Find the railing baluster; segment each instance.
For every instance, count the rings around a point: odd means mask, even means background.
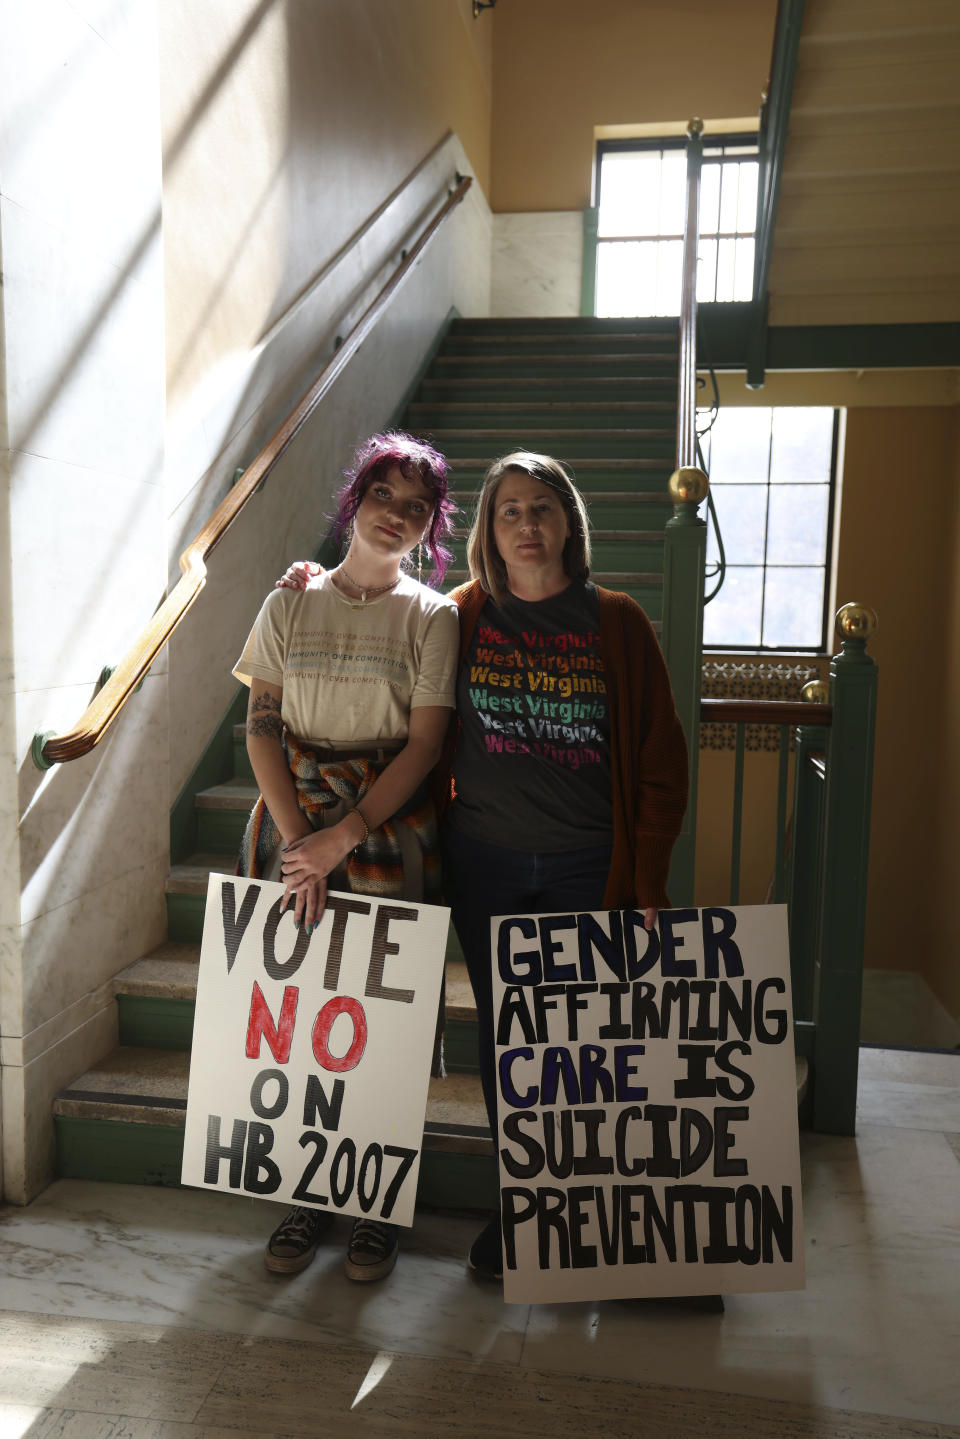
[[[745,725],[741,722],[737,727],[734,778],[733,824],[731,861],[730,904],[736,906],[739,902],[743,788],[745,742]]]

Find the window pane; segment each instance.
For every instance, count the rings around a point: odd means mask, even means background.
[[[823,563],[826,551],[829,486],[787,484],[771,486],[770,493],[767,559],[770,565],[819,565]]]
[[[704,645],[758,646],[760,642],[760,620],[763,570],[759,568],[733,568],[727,567],[723,586],[714,600],[704,610]]]
[[[750,301],[753,296],[755,244],[754,238],[735,240],[735,266],[734,299],[738,301]]]
[[[739,192],[739,163],[725,163],[722,168],[720,216],[719,231],[729,233],[737,229],[737,219]]]
[[[704,164],[701,173],[701,188],[699,222],[701,235],[716,234],[718,230],[721,165],[715,164]]]
[[[714,494],[714,503],[728,563],[735,565],[763,564],[768,488],[764,485],[725,485]],[[708,534],[707,558],[709,563],[717,559],[716,547],[711,553],[712,529]]]
[[[822,640],[825,569],[819,566],[799,569],[767,568],[764,601],[763,644],[767,646],[806,648],[819,646]]]
[[[655,232],[660,163],[659,152],[629,153],[612,152],[602,156],[598,229],[599,236],[635,235]]]
[[[711,302],[715,299],[716,281],[717,240],[701,239],[699,244],[698,255],[697,282],[697,303]]]
[[[834,414],[833,408],[777,408],[774,418],[771,469],[771,478],[774,483],[799,482],[826,482],[830,478]]]
[[[710,475],[711,484],[754,482],[766,483],[768,475],[770,440],[771,409],[766,407],[746,407],[742,408],[721,408],[714,426],[713,460]]]
[[[736,229],[742,233],[754,233],[756,226],[757,199],[759,167],[757,163],[740,163],[740,179]]]
[[[660,182],[660,202],[658,234],[683,235],[686,191],[686,155],[684,150],[664,152]]]
[[[657,272],[655,309],[651,312],[659,316],[679,315],[680,309],[682,281],[683,241],[662,241],[656,245],[656,256]]]
[[[632,316],[653,314],[656,297],[656,282],[655,245],[650,242],[628,242],[609,244],[598,243],[597,258],[597,284],[596,311],[598,316]]]
[[[716,290],[716,298],[718,302],[731,302],[734,297],[734,274],[736,241],[728,239],[718,241],[717,281]]]

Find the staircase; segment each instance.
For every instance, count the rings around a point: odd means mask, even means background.
[[[677,324],[673,320],[455,320],[399,423],[416,434],[430,439],[451,459],[455,494],[468,516],[489,462],[514,448],[546,452],[568,464],[588,501],[593,530],[593,574],[598,583],[633,594],[660,629],[665,524],[673,510],[665,492],[676,444]],[[168,941],[116,976],[120,1047],[60,1093],[54,1102],[59,1174],[64,1176],[152,1184],[179,1183],[201,928],[209,872],[232,872],[244,825],[258,793],[244,748],[244,690],[199,765],[187,808],[179,801],[172,820],[172,866],[166,885]],[[491,1208],[496,1204],[497,1185],[492,1146],[476,1071],[476,1016],[465,968],[454,937],[447,954],[446,1079],[431,1081],[418,1199],[442,1207]],[[450,587],[467,579],[464,529],[458,537]]]
[[[531,320],[455,320],[402,422],[412,433],[431,439],[452,463],[455,495],[469,517],[486,469],[495,458],[519,448],[550,454],[569,466],[588,502],[593,531],[593,574],[598,583],[627,592],[637,599],[658,628],[662,612],[664,527],[673,510],[666,490],[676,451],[677,321],[670,320],[571,319]],[[451,587],[468,579],[464,557],[465,535],[455,549],[455,567],[448,576]]]

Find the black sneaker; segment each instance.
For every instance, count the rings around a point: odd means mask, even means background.
[[[312,1262],[321,1239],[332,1223],[332,1216],[322,1211],[304,1207],[297,1207],[289,1212],[268,1240],[265,1251],[266,1266],[271,1272],[287,1274],[299,1272]]]
[[[396,1264],[398,1253],[398,1226],[359,1217],[354,1223],[349,1242],[345,1262],[345,1271],[348,1278],[358,1282],[368,1282],[377,1280],[389,1274]]]
[[[493,1281],[502,1281],[503,1275],[501,1218],[498,1213],[487,1224],[475,1240],[469,1252],[468,1262],[470,1269],[483,1278]]]

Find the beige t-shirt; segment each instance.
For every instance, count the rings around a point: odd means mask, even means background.
[[[281,718],[294,736],[320,745],[365,747],[408,739],[409,710],[422,706],[455,707],[455,676],[458,647],[458,613],[452,600],[404,575],[394,590],[359,605],[340,594],[326,571],[310,582],[306,590],[277,589],[268,594],[233,672],[247,686],[256,678],[283,687]]]

